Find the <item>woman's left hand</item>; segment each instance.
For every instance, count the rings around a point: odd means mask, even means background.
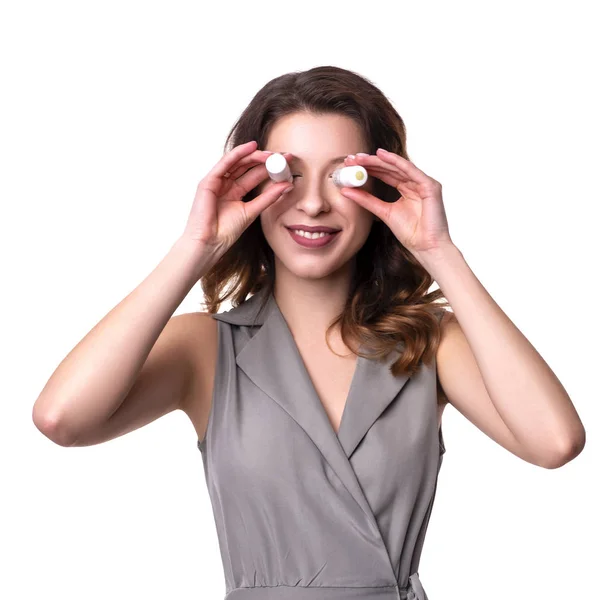
[[[372,213],[386,224],[402,244],[417,257],[435,251],[448,244],[452,245],[442,198],[442,187],[440,183],[417,168],[413,163],[398,155],[380,148],[375,155],[358,154],[353,158],[346,158],[345,166],[362,165],[370,176],[376,177],[400,192],[401,196],[396,202],[386,202],[374,196],[361,187],[342,187],[341,193]]]

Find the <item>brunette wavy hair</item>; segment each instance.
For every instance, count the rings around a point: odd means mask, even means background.
[[[369,352],[368,358],[382,359],[401,344],[404,350],[390,368],[395,377],[401,373],[414,374],[422,362],[431,364],[441,339],[441,317],[449,305],[441,290],[428,291],[434,280],[382,221],[375,219],[368,238],[355,257],[356,265],[346,304],[342,312],[331,324],[326,333],[326,344],[331,329],[339,322],[342,339],[347,346],[349,339],[358,339]],[[352,71],[333,66],[319,66],[305,71],[288,73],[269,81],[254,97],[229,132],[224,147],[225,152],[248,141],[256,140],[259,148],[265,148],[271,129],[279,118],[296,112],[308,112],[315,115],[335,113],[350,117],[359,125],[368,144],[368,153],[375,154],[377,147],[383,147],[409,160],[404,122],[391,103],[377,87],[366,78]],[[274,253],[264,237],[259,219],[255,219],[234,244],[201,279],[205,307],[210,314],[217,313],[221,304],[229,298],[233,307],[238,306],[252,295],[266,288],[265,303],[273,289],[275,280]],[[374,177],[374,195],[387,202],[395,202],[401,195],[396,189]],[[244,196],[244,202],[256,198],[256,188]],[[358,355],[367,356],[361,352],[353,352]]]

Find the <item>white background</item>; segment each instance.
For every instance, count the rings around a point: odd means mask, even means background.
[[[0,438],[2,461],[0,597],[9,599],[222,599],[225,589],[215,528],[193,426],[181,410],[109,443],[83,448],[63,448],[46,439],[32,424],[31,408],[52,372],[79,340],[154,269],[183,230],[198,182],[222,155],[226,133],[257,91],[280,74],[327,64],[354,70],[380,86],[406,122],[409,155],[417,166],[442,183],[452,238],[481,282],[553,369],[569,393],[587,429],[587,446],[579,457],[559,470],[547,470],[525,463],[488,438],[450,406],[443,422],[447,450],[419,571],[430,600],[597,598],[598,480],[598,224],[597,220],[599,155],[598,28],[593,2],[238,2],[36,2],[2,2],[0,12],[1,109],[0,142],[2,364]],[[197,284],[175,313],[200,310],[201,292]]]

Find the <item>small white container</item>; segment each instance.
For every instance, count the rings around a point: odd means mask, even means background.
[[[279,182],[288,181],[293,183],[293,177],[289,166],[284,156],[279,153],[274,153],[268,157],[265,163],[269,176],[274,182]]]
[[[339,187],[359,187],[365,185],[368,179],[368,175],[366,169],[359,165],[354,165],[340,168],[335,170],[332,175],[333,180],[335,185]]]

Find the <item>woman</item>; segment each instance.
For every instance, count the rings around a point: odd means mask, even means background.
[[[34,405],[34,422],[46,436],[65,447],[97,444],[132,431],[173,410],[183,409],[195,426],[215,517],[229,600],[258,599],[312,600],[427,598],[417,570],[445,449],[441,429],[442,408],[449,402],[493,440],[525,461],[553,469],[574,458],[584,447],[586,433],[566,392],[546,363],[483,288],[450,238],[439,184],[408,160],[404,123],[385,96],[371,82],[353,72],[333,67],[321,67],[276,78],[259,91],[233,128],[226,142],[232,146],[199,184],[185,231],[151,275],[96,325],[57,368]],[[371,176],[363,188],[338,188],[330,178],[334,168],[359,163]],[[270,152],[284,152],[294,176],[293,184],[271,182],[264,164]],[[198,279],[209,311],[171,316]],[[321,244],[308,247],[306,230],[329,228]],[[216,311],[229,298],[235,308],[222,314]],[[434,279],[441,289],[427,293]]]

